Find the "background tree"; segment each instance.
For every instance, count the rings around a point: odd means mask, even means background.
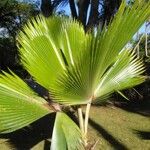
[[[46,13],[44,12],[49,12],[49,14],[48,15],[46,14],[45,16],[52,15],[51,14],[50,12],[55,9],[57,9],[62,6],[69,5],[72,17],[80,21],[83,25],[86,30],[93,26],[101,24],[99,25],[103,26],[104,24],[108,24],[111,18],[115,14],[119,7],[121,2],[121,0],[83,0],[58,0],[48,1],[42,0],[41,9],[44,15]]]
[[[28,4],[23,2],[19,2],[15,0],[3,0],[1,1],[0,2],[0,44],[0,58],[1,56],[0,63],[0,67],[2,70],[6,70],[8,67],[14,70],[16,70],[19,68],[17,51],[16,42],[16,36],[18,32],[26,22],[27,20],[33,16],[37,15],[39,12],[39,10],[34,6],[36,5]]]
[[[41,10],[44,16],[46,17],[51,16],[53,11],[54,7],[52,4],[51,0],[41,0]]]

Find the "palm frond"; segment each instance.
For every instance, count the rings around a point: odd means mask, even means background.
[[[96,56],[95,60],[97,60],[95,67],[95,70],[97,70],[97,79],[96,83],[101,78],[104,73],[113,62],[116,58],[118,54],[131,39],[133,36],[150,15],[150,2],[140,1],[137,0],[133,5],[134,6],[130,6],[126,5],[126,1],[124,0],[121,5],[118,12],[115,17],[109,25],[107,29],[107,26],[102,33],[98,34],[97,35],[97,45],[98,45],[95,51]],[[101,69],[97,69],[97,67]]]
[[[141,83],[147,78],[141,75],[144,72],[145,68],[143,62],[137,58],[135,54],[129,50],[123,50],[119,55],[116,61],[115,62],[107,71],[103,76],[100,81],[98,86],[94,93],[95,97],[100,97],[106,94],[109,94],[115,91],[118,91],[123,89],[132,87]]]
[[[150,16],[150,2],[141,1],[137,1],[131,6],[126,5],[126,1],[123,1],[114,19],[102,32],[90,33],[85,34],[82,26],[74,20],[70,20],[65,18],[53,17],[45,19],[41,16],[33,20],[24,28],[24,32],[20,33],[19,42],[21,45],[20,51],[23,64],[29,72],[37,81],[39,83],[50,90],[53,100],[60,103],[72,105],[79,104],[86,104],[94,97],[98,97],[112,92],[104,90],[105,85],[101,86],[101,84],[108,75],[108,70],[112,69],[112,65],[116,64],[115,59],[118,63],[118,68],[122,63],[123,58],[119,58],[123,55],[133,60],[131,61],[125,61],[124,68],[126,65],[127,69],[135,60],[132,70],[137,70],[143,68],[141,62],[131,55],[122,53],[118,54],[125,46],[144,22]],[[134,76],[130,76],[131,72],[129,70],[130,82],[130,86],[125,84],[125,78],[119,78],[118,80],[120,88],[113,88],[113,91],[123,89],[143,82],[144,77],[140,76],[142,72],[134,72]],[[114,70],[114,75],[112,75],[108,78],[115,77],[122,71],[122,68]],[[101,87],[104,88],[103,94],[98,94]]]
[[[47,114],[52,112],[53,111],[49,109],[45,107],[45,106],[47,102],[43,99],[37,96],[26,84],[23,80],[21,80],[18,76],[11,72],[13,74],[11,75],[7,73],[3,72],[4,74],[5,75],[0,75],[0,133],[8,133],[16,130],[28,125],[38,119],[46,115]]]
[[[102,89],[101,83],[103,78],[108,75],[105,73],[110,69],[113,64],[123,53],[119,54],[119,53],[125,46],[144,22],[148,18],[150,14],[150,2],[138,1],[131,7],[126,5],[124,0],[119,10],[114,19],[107,28],[106,28],[101,32],[98,31],[96,34],[90,34],[86,35],[86,39],[83,47],[81,53],[79,53],[79,57],[78,61],[74,66],[69,68],[61,77],[57,83],[57,87],[54,91],[54,94],[59,102],[63,103],[72,104],[80,104],[87,103],[93,98],[97,98],[104,95],[104,94],[98,94]],[[113,89],[119,90],[133,86],[139,84],[144,81],[145,77],[140,76],[142,73],[141,69],[143,69],[142,62],[138,60],[134,57],[126,52],[125,56],[132,60],[132,63],[130,61],[120,62],[125,60],[121,59],[123,58],[119,58],[119,65],[123,63],[128,68],[129,72],[129,78],[122,78],[124,77],[118,79],[119,84],[113,85],[117,87]],[[110,80],[116,80],[112,78],[119,74],[122,68],[121,67],[118,69],[114,72],[114,76],[111,76]],[[109,94],[112,92],[110,83],[110,87],[105,90],[105,94]],[[136,72],[131,72],[130,69],[131,66],[133,70],[136,70]],[[135,61],[133,65],[131,64]]]
[[[68,65],[74,65],[78,60],[79,54],[83,51],[84,45],[87,39],[87,35],[85,34],[83,26],[78,23],[77,21],[73,20],[74,21],[70,20],[66,20],[63,24],[62,28],[62,32],[60,37],[59,40],[60,44],[60,48],[61,48],[67,60]]]
[[[87,40],[84,43],[81,54],[78,55],[80,56],[78,60],[74,65],[69,67],[60,77],[56,83],[55,85],[55,89],[52,89],[51,92],[54,96],[54,101],[56,98],[56,101],[62,103],[71,105],[75,105],[84,104],[88,103],[90,99],[93,92],[92,88],[92,84],[93,80],[92,77],[92,73],[89,67],[90,66],[90,62],[86,61],[86,57],[85,59],[80,59],[80,57],[86,53],[83,52],[89,51],[87,50],[91,49],[91,37],[90,35],[86,35]],[[87,70],[88,69],[90,70]]]
[[[85,34],[82,26],[76,21],[72,21],[65,18],[53,17],[49,18],[45,18],[41,16],[40,16],[35,19],[34,19],[30,22],[24,27],[24,31],[19,33],[18,40],[20,45],[20,54],[22,62],[24,66],[29,72],[37,81],[39,83],[48,89],[53,86],[53,84],[61,73],[65,70],[68,65],[72,65],[77,58],[78,53],[82,50],[82,46],[84,42],[85,38]]]
[[[51,150],[67,150],[65,149],[72,150],[78,150],[76,149],[82,150],[84,149],[83,145],[83,141],[80,130],[76,124],[65,114],[60,112],[57,112],[56,118],[55,121],[53,133],[52,138]]]
[[[60,50],[56,48],[55,44],[54,43],[53,38],[51,38],[53,34],[52,33],[50,37],[49,34],[49,30],[43,17],[37,17],[36,20],[34,19],[25,26],[24,31],[19,34],[18,39],[19,42],[21,46],[20,47],[20,54],[22,63],[24,66],[28,71],[37,81],[39,83],[46,88],[49,89],[53,84],[57,78],[62,72],[64,68],[64,65]],[[53,24],[51,24],[51,30],[52,30],[60,24],[60,19],[56,18]]]
[[[59,51],[60,49],[63,54],[63,60],[65,56],[65,58],[67,62],[67,66],[71,64],[74,65],[75,62],[78,57],[78,55],[82,50],[83,45],[86,40],[86,34],[85,34],[83,26],[80,24],[75,20],[71,20],[64,17],[60,18],[54,17],[50,17],[52,18],[46,19],[46,23],[48,30],[48,34],[50,38],[53,42],[55,46],[58,51]]]

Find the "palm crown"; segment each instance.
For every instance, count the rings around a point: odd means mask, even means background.
[[[54,17],[46,18],[39,16],[27,23],[23,30],[18,37],[20,54],[22,63],[25,68],[37,82],[48,90],[53,101],[65,105],[73,105],[90,104],[94,101],[101,101],[101,97],[102,97],[117,91],[134,86],[143,82],[145,78],[142,74],[144,71],[144,67],[142,61],[138,59],[133,51],[128,48],[124,48],[125,46],[139,28],[150,15],[150,2],[138,1],[137,0],[133,6],[126,6],[126,4],[123,0],[118,12],[110,24],[101,31],[85,33],[82,25],[77,22],[77,21],[65,18]],[[45,115],[54,111],[51,107],[47,107],[48,102],[30,89],[25,82],[12,72],[9,74],[4,72],[0,79],[0,133],[6,133],[11,132],[21,128],[29,124]],[[67,115],[62,112],[57,112],[54,128],[51,147],[53,149],[84,149],[82,139],[82,134],[78,127]],[[69,130],[73,134],[68,134]]]

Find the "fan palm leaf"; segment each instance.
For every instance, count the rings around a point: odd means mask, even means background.
[[[74,63],[73,59],[77,59],[77,54],[79,53],[75,50],[81,51],[82,49],[82,44],[84,40],[85,34],[83,28],[77,22],[69,20],[64,19],[66,18],[52,17],[51,19],[47,19],[40,16],[33,20],[25,26],[24,31],[20,33],[19,37],[18,35],[18,40],[21,45],[20,52],[22,60],[22,62],[24,66],[35,79],[42,85],[48,89],[53,86],[53,84],[61,73],[66,69],[66,65],[69,65]],[[39,67],[42,66],[42,68]]]
[[[54,127],[52,138],[51,150],[67,150],[65,149],[72,150],[82,150],[84,149],[83,144],[81,132],[77,125],[65,114],[61,112],[57,112],[56,118],[55,122]]]
[[[44,18],[40,16],[26,25],[23,32],[21,32],[18,39],[21,46],[20,50],[22,63],[29,72],[35,79],[39,83],[48,89],[50,92],[54,101],[64,104],[74,105],[77,104],[86,104],[93,98],[97,98],[106,94],[110,94],[113,91],[118,91],[143,82],[144,78],[141,75],[143,71],[131,71],[130,67],[133,70],[143,70],[143,64],[130,53],[126,52],[119,53],[129,41],[144,22],[150,16],[150,2],[140,1],[136,1],[133,6],[127,6],[125,1],[123,1],[118,12],[110,24],[102,32],[96,31],[96,33],[85,33],[82,26],[74,20],[56,17],[48,18]],[[116,68],[123,65],[124,68],[129,69],[129,78],[127,79],[126,76],[122,76],[117,83],[111,81],[117,76],[121,76],[124,70]],[[122,63],[124,54],[129,60]],[[113,90],[111,91],[106,88],[108,85],[113,86]],[[137,82],[126,82],[129,84],[125,84],[126,80],[135,81]],[[108,78],[110,81],[105,82]],[[107,83],[106,86],[102,84]],[[106,91],[100,93],[101,91]]]
[[[97,88],[94,93],[95,97],[99,97],[103,96],[108,93],[110,94],[111,93],[115,91],[118,91],[123,89],[132,87],[141,83],[144,82],[146,77],[140,75],[144,72],[145,68],[141,60],[137,59],[135,54],[129,50],[123,50],[118,56],[118,57],[115,61],[115,62],[108,70],[101,79]]]
[[[123,2],[114,20],[106,29],[99,33],[93,34],[94,35],[89,35],[87,39],[84,43],[84,47],[81,54],[79,59],[76,65],[66,71],[59,81],[57,85],[57,93],[55,93],[60,102],[66,103],[70,103],[74,104],[75,103],[88,103],[92,97],[96,99],[100,96],[103,96],[104,93],[99,95],[95,94],[98,92],[103,91],[104,86],[100,87],[102,80],[107,74],[107,70],[113,70],[114,66],[114,61],[118,62],[114,76],[111,76],[111,81],[115,75],[122,75],[122,70],[117,69],[119,65],[123,63],[120,57],[124,55],[129,58],[130,61],[125,61],[124,64],[128,69],[129,73],[130,80],[128,83],[126,76],[122,76],[119,83],[113,84],[109,84],[109,88],[105,89],[105,94],[110,94],[110,87],[115,85],[115,89],[111,91],[120,90],[139,84],[144,81],[144,77],[141,76],[142,72],[134,72],[134,70],[143,70],[142,62],[137,59],[131,54],[126,52],[126,55],[123,51],[120,55],[119,53],[129,41],[136,31],[149,16],[150,12],[150,7],[149,3],[141,2],[136,2],[133,7],[126,7],[125,2]],[[131,19],[133,23],[131,27]],[[134,62],[134,65],[131,63]],[[135,15],[132,14],[139,14]]]
[[[8,133],[24,127],[49,113],[53,112],[54,111],[44,106],[46,106],[47,102],[43,99],[37,96],[26,84],[26,83],[13,73],[11,75],[7,73],[3,72],[5,74],[0,76],[0,133]]]
[[[21,31],[18,37],[18,45],[22,64],[35,80],[49,91],[54,102],[69,105],[74,105],[87,104],[84,123],[83,122],[82,110],[79,107],[79,117],[82,134],[77,126],[68,116],[61,112],[57,112],[52,139],[51,149],[70,149],[84,149],[83,144],[83,133],[84,135],[84,145],[87,146],[87,138],[86,140],[89,111],[92,100],[100,100],[100,98],[105,97],[116,91],[120,92],[120,90],[134,86],[141,83],[146,79],[143,75],[144,69],[142,61],[138,59],[133,51],[128,48],[124,48],[129,41],[144,22],[150,16],[150,2],[141,1],[137,1],[131,6],[126,5],[126,1],[123,1],[118,12],[110,24],[101,31],[85,33],[82,25],[76,21],[71,19],[55,17],[45,18],[43,16],[39,16],[27,23],[23,31]],[[0,133],[6,133],[11,132],[21,128],[46,115],[53,111],[46,101],[31,90],[26,83],[13,73],[9,74],[4,72],[0,77]]]

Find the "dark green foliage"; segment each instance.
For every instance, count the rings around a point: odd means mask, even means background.
[[[16,36],[18,32],[26,22],[27,20],[33,16],[37,15],[39,12],[35,6],[31,4],[27,4],[22,2],[19,2],[15,0],[1,0],[0,3],[0,68],[3,70],[7,70],[7,68],[9,68],[18,72],[17,70],[21,70],[19,72],[23,71],[22,70],[19,62],[17,49],[16,44]]]

